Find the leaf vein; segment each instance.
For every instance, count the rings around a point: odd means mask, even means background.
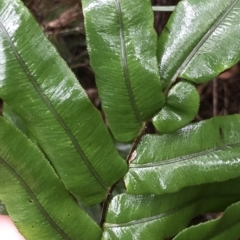
[[[135,115],[139,123],[142,123],[142,119],[138,110],[138,108],[135,101],[134,94],[132,90],[128,66],[127,59],[127,52],[125,42],[124,26],[123,23],[122,12],[119,0],[115,0],[116,8],[118,16],[119,25],[120,29],[120,33],[121,51],[121,60],[124,73],[125,84],[126,84],[127,89],[131,105]]]
[[[234,0],[230,5],[217,20],[212,26],[205,34],[202,38],[189,54],[178,69],[177,70],[173,76],[170,81],[171,85],[175,82],[177,78],[181,75],[184,70],[188,65],[198,51],[203,45],[206,41],[217,28],[225,19],[229,13],[233,10],[234,7],[238,4],[239,0]],[[168,92],[168,91],[169,90],[165,91]]]
[[[134,220],[130,221],[126,223],[117,223],[119,224],[111,223],[105,223],[104,226],[106,228],[114,228],[129,227],[135,225],[146,223],[153,221],[158,220],[169,215],[173,214],[177,212],[183,208],[186,208],[187,206],[195,204],[195,202],[201,201],[202,199],[206,200],[207,199],[215,198],[216,197],[208,196],[202,196],[200,197],[196,196],[195,198],[180,206],[169,211],[152,216],[143,218],[142,219]],[[227,196],[223,195],[218,196],[218,197],[225,198],[236,197],[234,196],[238,197],[240,196],[236,194],[232,194]]]
[[[64,239],[71,240],[71,239],[64,231],[50,216],[46,211],[39,201],[37,197],[21,176],[16,172],[14,168],[7,163],[1,156],[0,159],[3,164],[18,180],[23,187],[33,200],[36,206],[45,218],[52,226],[63,238]]]
[[[176,163],[185,161],[193,158],[198,157],[221,150],[225,148],[231,147],[231,148],[240,146],[240,143],[235,143],[231,144],[226,144],[219,147],[213,148],[203,151],[187,155],[161,161],[153,162],[155,163],[137,164],[131,164],[130,163],[129,168],[149,168],[154,167],[167,165]]]
[[[2,30],[8,41],[15,56],[21,67],[30,81],[34,88],[35,89],[42,100],[50,110],[55,118],[59,123],[66,133],[69,138],[73,144],[78,153],[81,157],[88,168],[89,170],[99,183],[104,189],[108,189],[106,185],[98,174],[92,166],[89,160],[82,149],[77,140],[70,130],[67,125],[52,105],[51,103],[46,96],[45,96],[37,82],[33,77],[30,71],[26,65],[25,64],[20,54],[16,48],[2,22],[0,22],[0,27]]]

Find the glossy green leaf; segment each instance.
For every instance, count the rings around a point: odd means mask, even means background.
[[[98,203],[104,199],[109,187],[125,174],[127,166],[116,150],[100,114],[94,107],[72,73],[53,47],[48,41],[34,19],[19,0],[1,0],[0,5],[0,96],[24,122],[59,175],[67,188],[77,199],[87,204]]]
[[[157,130],[161,133],[168,133],[173,132],[183,127],[192,121],[196,115],[198,111],[199,107],[199,102],[200,100],[198,92],[194,86],[190,83],[186,82],[180,82],[173,86],[170,90],[166,99],[166,103],[162,109],[153,119],[153,123]]]
[[[213,1],[205,0],[182,0],[177,6],[159,39],[158,44],[158,54],[160,65],[160,73],[163,83],[164,90],[179,77],[183,78],[196,83],[202,83],[211,80],[223,71],[231,67],[240,60],[240,8],[240,0],[217,0]]]
[[[188,239],[201,240],[207,240],[205,239],[212,240],[234,240],[239,239],[240,235],[240,202],[237,202],[226,209],[222,217],[218,219],[214,220],[194,226],[185,230],[184,230],[175,237],[174,240],[184,240]]]
[[[240,198],[239,178],[225,182],[203,185],[184,189],[176,193],[161,195],[163,196],[149,195],[136,195],[124,194],[114,197],[109,207],[106,222],[104,225],[103,239],[119,240],[117,239],[126,240],[132,239],[141,240],[152,239],[163,240],[168,237],[174,236],[188,225],[190,220],[200,214],[208,212],[216,212],[221,211],[234,202],[238,201]],[[185,238],[185,240],[189,239],[193,240],[194,238]],[[206,238],[203,240],[210,240],[210,238]]]
[[[206,183],[210,183],[224,181],[240,176],[240,115],[216,117],[211,119],[197,123],[191,124],[172,134],[158,135],[147,135],[142,141],[136,151],[136,156],[129,166],[129,171],[124,178],[128,193],[135,194],[159,194],[175,192],[185,187],[194,186]]]
[[[26,137],[23,133],[15,128],[3,118],[0,118],[0,180],[1,184],[0,191],[0,198],[6,206],[9,215],[25,238],[37,240],[56,239],[72,240],[75,239],[100,239],[101,235],[101,230],[95,223],[78,205],[72,195],[70,195],[46,159],[36,146],[30,141]]]
[[[156,49],[157,37],[153,27],[153,15],[150,0],[106,0],[102,1],[94,0],[82,0],[88,44],[88,48],[91,60],[91,64],[96,76],[96,81],[103,107],[105,113],[114,136],[119,142],[126,142],[135,138],[139,133],[144,121],[151,117],[160,110],[163,103],[163,98],[156,56]]]

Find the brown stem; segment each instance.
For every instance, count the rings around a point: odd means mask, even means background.
[[[117,182],[111,186],[111,187],[106,198],[103,203],[102,211],[102,215],[100,223],[100,227],[103,228],[103,225],[105,221],[107,210],[110,200],[112,196],[112,193],[119,182],[119,181]]]
[[[100,226],[102,229],[105,221],[106,215],[110,200],[111,200],[112,194],[115,188],[119,182],[120,180],[113,184],[109,190],[108,194],[106,198],[103,203],[102,212],[102,217],[100,222]],[[140,132],[138,136],[133,143],[133,144],[130,150],[126,160],[126,161],[129,166],[129,162],[131,158],[133,152],[134,152],[138,145],[142,137],[145,133],[145,130],[147,126],[150,121],[147,121],[144,125]]]
[[[131,148],[128,155],[126,160],[129,166],[129,162],[131,158],[133,152],[134,152],[138,145],[141,140],[142,136],[145,134],[145,130],[146,130],[148,123],[149,125],[150,120],[146,121],[139,134],[136,139],[135,139]]]

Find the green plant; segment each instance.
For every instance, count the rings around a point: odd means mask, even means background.
[[[96,76],[98,90],[110,129],[115,139],[120,142],[134,142],[126,161],[121,158],[99,112],[93,106],[69,69],[45,37],[35,21],[19,0],[0,0],[0,96],[4,102],[4,118],[0,117],[0,198],[5,205],[8,213],[22,234],[28,239],[160,239],[175,236],[174,240],[185,239],[235,239],[240,236],[239,224],[240,178],[239,156],[240,152],[240,115],[217,117],[196,123],[191,123],[198,111],[199,97],[194,85],[208,81],[240,60],[240,0],[184,0],[179,3],[159,39],[153,28],[153,16],[149,0],[108,0],[104,1],[90,0],[82,0],[91,64]],[[187,228],[190,220],[197,215],[208,212],[225,211],[221,218],[192,227]],[[85,213],[91,211],[86,206],[103,202],[101,228]],[[115,196],[111,199],[113,191],[123,176],[127,192]],[[145,134],[145,128],[151,120],[158,131],[158,134]]]

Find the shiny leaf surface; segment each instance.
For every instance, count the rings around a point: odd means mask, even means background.
[[[151,2],[148,0],[137,1],[139,0],[105,0],[101,1],[97,0],[82,0],[88,44],[88,48],[91,61],[91,65],[95,73],[97,86],[105,113],[114,136],[119,142],[126,142],[134,139],[138,134],[143,125],[143,122],[155,114],[161,107],[163,103],[163,98],[156,56],[156,48],[157,38],[156,33],[153,28],[153,15],[151,7]]]
[[[160,65],[160,73],[163,83],[164,90],[179,77],[183,78],[196,83],[202,83],[212,79],[225,70],[232,66],[240,60],[240,17],[240,0],[217,0],[213,1],[205,0],[182,0],[177,6],[159,39],[158,44],[158,54]]]
[[[14,222],[23,236],[27,239],[41,240],[50,239],[62,239],[66,240],[79,239],[99,239],[101,235],[101,230],[95,223],[78,205],[72,195],[70,195],[46,159],[36,146],[20,131],[15,128],[4,119],[0,117],[0,180],[1,184],[0,193],[0,198],[6,206],[7,211],[11,218]]]
[[[240,208],[240,202],[236,202],[238,203],[233,204],[226,209],[222,217],[221,218],[204,223],[200,224],[201,225],[194,226],[183,231],[173,239],[176,240],[184,240],[188,239],[201,240],[207,240],[205,239],[214,240],[234,240],[239,239],[240,233],[240,214],[239,216]]]
[[[92,204],[100,202],[104,199],[109,187],[125,174],[127,166],[117,152],[99,113],[93,106],[80,86],[75,77],[53,47],[48,41],[34,19],[25,8],[20,0],[9,1],[3,0],[0,3],[0,96],[24,122],[60,176],[66,187],[73,195],[86,204]]]
[[[206,183],[210,183],[224,181],[240,176],[240,115],[229,115],[231,116],[215,117],[212,119],[189,125],[172,134],[159,135],[148,135],[143,139],[136,152],[136,158],[129,164],[129,171],[124,178],[128,193],[135,194],[159,194],[175,192],[185,187],[194,186]]]
[[[87,204],[93,204],[102,201],[106,194],[109,187],[126,173],[126,165],[117,152],[99,113],[93,106],[80,86],[75,77],[53,47],[48,41],[39,27],[20,1],[16,0],[10,2],[5,0],[0,2],[0,46],[0,96],[24,122],[46,155],[54,166],[67,188],[81,201]]]
[[[153,239],[163,240],[176,234],[187,226],[192,218],[202,213],[220,211],[227,207],[230,204],[237,201],[240,197],[239,178],[225,182],[203,185],[184,189],[176,193],[159,196],[153,195],[136,195],[124,194],[114,197],[109,207],[107,218],[104,227],[103,239],[122,240],[134,239],[138,240]],[[184,238],[187,239],[195,240],[195,238]],[[204,240],[211,239],[209,238],[205,238]]]
[[[173,132],[183,127],[193,120],[197,113],[199,108],[199,101],[200,101],[198,92],[195,87],[191,84],[187,82],[179,82],[171,88],[166,99],[166,103],[162,109],[153,119],[153,123],[157,130],[161,133],[168,133]]]

